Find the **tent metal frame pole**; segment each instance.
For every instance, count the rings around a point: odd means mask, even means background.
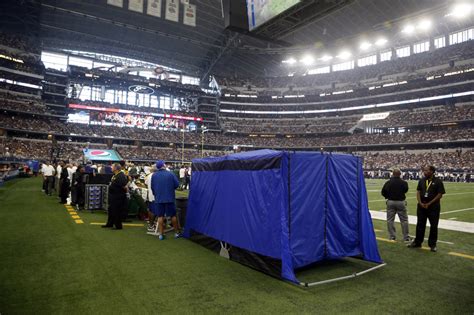
[[[354,278],[361,275],[365,274],[378,269],[387,265],[386,263],[383,263],[376,266],[375,266],[363,271],[354,273],[350,275],[321,281],[308,283],[306,282],[300,282],[299,284],[300,286],[309,287],[325,284],[339,281]]]

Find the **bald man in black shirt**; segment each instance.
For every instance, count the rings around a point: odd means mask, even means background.
[[[409,234],[409,228],[408,217],[406,207],[405,195],[408,190],[408,186],[407,182],[400,178],[402,172],[398,169],[394,169],[392,176],[389,181],[386,182],[383,187],[381,193],[387,200],[386,202],[387,206],[387,224],[390,240],[396,240],[396,231],[394,222],[396,214],[398,214],[401,224],[403,237],[404,241],[410,241]]]

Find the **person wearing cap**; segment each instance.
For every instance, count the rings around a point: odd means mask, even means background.
[[[408,191],[408,183],[400,178],[402,172],[398,169],[394,169],[392,173],[392,177],[385,183],[382,189],[381,194],[387,199],[386,203],[387,207],[387,226],[390,240],[396,240],[396,232],[394,220],[397,213],[400,220],[403,236],[403,240],[407,242],[410,241],[409,234],[409,226],[406,205],[406,194]]]
[[[108,216],[107,223],[101,227],[105,228],[112,228],[115,224],[115,229],[120,230],[122,229],[122,216],[125,211],[128,204],[127,199],[127,189],[128,177],[124,173],[120,164],[115,163],[112,168],[114,174],[112,178],[109,186],[108,197],[109,204],[108,211]]]
[[[424,238],[427,220],[430,222],[430,231],[428,240],[428,244],[432,252],[437,252],[437,244],[438,226],[441,208],[440,201],[445,191],[444,184],[439,178],[434,176],[435,170],[436,170],[434,166],[425,166],[423,169],[424,177],[418,182],[417,191],[417,199],[418,203],[417,208],[417,214],[416,237],[412,243],[407,246],[410,248],[418,248],[422,246]]]
[[[153,173],[151,180],[151,187],[157,208],[158,223],[159,229],[159,239],[164,241],[164,215],[171,217],[171,221],[175,232],[175,238],[179,238],[180,236],[176,215],[175,200],[175,191],[179,186],[179,182],[177,178],[173,173],[166,170],[164,161],[160,160],[156,162],[156,172]]]

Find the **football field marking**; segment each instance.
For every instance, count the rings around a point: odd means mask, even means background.
[[[462,257],[465,258],[469,259],[474,260],[474,256],[469,255],[455,252],[450,252],[447,254],[454,256]]]
[[[440,219],[438,227],[442,229],[471,233],[474,233],[474,223],[468,222],[455,221],[444,219]],[[386,213],[378,211],[370,210],[371,217],[374,219],[386,221]],[[410,224],[414,225],[417,221],[417,216],[413,215],[408,215],[408,220]],[[399,221],[398,215],[395,219],[396,222],[400,222]],[[427,226],[430,226],[429,222],[427,222]]]
[[[439,213],[441,214],[445,214],[459,212],[474,210],[474,208],[466,208],[464,209],[455,210],[443,212]]]
[[[448,197],[450,196],[457,195],[472,194],[472,192],[464,192],[462,193],[449,193],[444,195],[444,197]],[[386,199],[379,199],[375,200],[369,200],[369,202],[375,202],[386,201]],[[408,199],[416,199],[416,197],[407,197],[409,198],[405,198]]]

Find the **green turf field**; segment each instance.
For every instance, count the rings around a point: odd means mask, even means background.
[[[121,231],[106,230],[92,224],[105,221],[105,213],[78,213],[84,224],[77,224],[63,205],[58,204],[56,197],[48,197],[40,192],[40,179],[17,179],[0,187],[0,314],[50,314],[54,313],[87,314],[216,313],[311,313],[404,314],[409,313],[438,314],[472,314],[474,310],[474,234],[440,230],[439,239],[450,243],[439,243],[439,253],[432,253],[426,250],[408,249],[400,242],[386,242],[385,221],[374,220],[381,255],[387,263],[386,267],[357,278],[307,289],[301,288],[222,258],[210,251],[185,239],[160,241],[145,233],[145,227],[127,226]],[[326,263],[301,272],[298,276],[303,280],[315,281],[364,269],[366,263],[349,261]],[[447,194],[443,200],[443,211],[473,207],[473,194],[448,196],[451,192],[471,192],[473,186],[461,184],[446,184]],[[456,212],[453,217],[472,222],[472,211]],[[372,181],[367,184],[368,190],[379,190],[382,181]],[[383,209],[383,202],[374,201],[369,204],[377,210]],[[370,191],[369,200],[381,199],[379,193]],[[467,255],[467,257],[453,256],[452,252]],[[413,205],[411,201],[409,210],[413,213]]]
[[[473,183],[457,183],[445,182],[444,184],[446,193],[441,202],[441,218],[467,222],[474,222],[474,187]],[[385,210],[386,208],[385,201],[380,192],[386,180],[367,180],[366,185],[368,193],[369,203],[369,208],[372,210]],[[416,204],[417,206],[416,193],[417,181],[408,181],[409,185],[409,191],[407,194],[408,212],[412,215],[416,215]]]

